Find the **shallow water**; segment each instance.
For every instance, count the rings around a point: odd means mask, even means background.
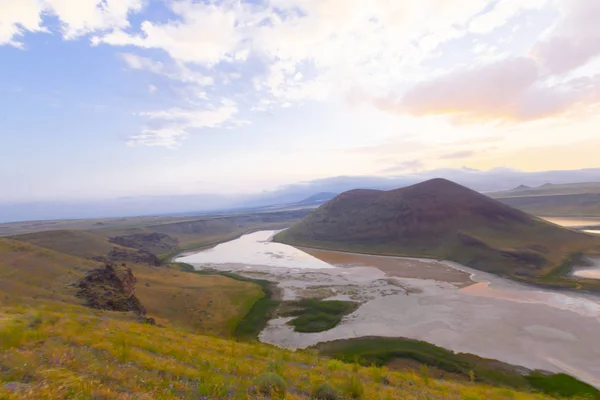
[[[596,345],[600,326],[600,297],[536,289],[453,263],[430,260],[372,256],[314,250],[309,254],[293,247],[266,241],[275,232],[258,232],[208,250],[178,259],[195,265],[236,271],[246,275],[277,281],[284,293],[284,299],[315,296],[359,301],[363,303],[356,312],[346,317],[342,323],[329,331],[318,333],[298,333],[281,318],[272,320],[260,336],[261,341],[284,347],[303,348],[325,341],[372,335],[395,337],[400,336],[422,340],[457,351],[471,353],[526,367],[566,372],[600,387],[600,347]],[[425,271],[422,277],[414,275],[421,268]],[[448,273],[449,268],[459,275]]]
[[[581,268],[577,269],[572,272],[572,275],[583,278],[600,279],[600,257],[588,257],[594,265],[589,267]]]
[[[220,244],[210,249],[178,258],[178,261],[193,264],[209,264],[240,263],[252,265],[260,265],[278,267],[309,269],[321,269],[334,267],[293,247],[277,243],[271,242],[270,239],[278,231],[261,231],[245,235],[235,240]]]
[[[600,225],[600,217],[539,217],[548,221],[562,226],[569,227],[578,227],[587,226]]]

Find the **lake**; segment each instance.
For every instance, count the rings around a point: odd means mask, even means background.
[[[600,348],[597,344],[600,330],[600,297],[574,293],[538,289],[520,284],[450,262],[422,259],[373,256],[297,248],[268,241],[274,231],[253,233],[204,251],[180,257],[177,261],[193,264],[197,268],[215,268],[278,282],[285,300],[307,297],[357,300],[363,304],[339,325],[329,331],[317,333],[297,333],[287,324],[289,318],[272,319],[259,338],[263,342],[290,348],[305,348],[324,341],[372,335],[393,337],[398,336],[422,340],[459,352],[467,352],[517,365],[567,373],[600,387]]]

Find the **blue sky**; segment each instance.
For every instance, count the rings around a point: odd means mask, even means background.
[[[2,0],[0,10],[0,177],[9,189],[0,194],[0,202],[115,198],[125,196],[212,193],[226,194],[258,192],[291,183],[342,175],[404,175],[442,168],[469,168],[485,170],[503,166],[525,171],[599,167],[593,148],[600,148],[600,58],[600,6],[596,0],[455,0],[404,1],[314,0],[206,1],[178,0]]]

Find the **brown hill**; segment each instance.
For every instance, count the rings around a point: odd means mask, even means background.
[[[355,190],[343,193],[321,207],[287,230],[277,235],[275,240],[293,245],[378,254],[416,256],[441,258],[456,261],[475,268],[502,274],[511,274],[534,277],[548,273],[569,254],[584,251],[600,245],[600,239],[552,224],[447,180],[434,179],[416,185],[391,191]]]

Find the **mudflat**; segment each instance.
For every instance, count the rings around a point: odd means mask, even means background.
[[[310,255],[329,264],[344,268],[360,266],[377,268],[389,276],[398,277],[424,279],[432,280],[451,283],[458,287],[464,287],[475,283],[467,272],[451,267],[447,261],[442,261],[431,259],[407,258],[358,254],[325,250],[306,248],[301,247],[300,249]]]

